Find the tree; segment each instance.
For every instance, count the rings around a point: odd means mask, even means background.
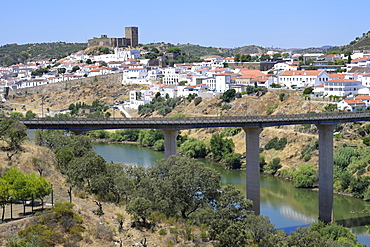
[[[234,62],[240,62],[240,54],[235,54],[234,57]]]
[[[32,118],[36,117],[36,114],[34,113],[30,110],[29,109],[26,113],[25,117],[28,118]]]
[[[174,46],[175,47],[172,47],[166,50],[166,53],[176,53],[174,54],[179,53],[181,52],[181,49],[178,47]]]
[[[179,152],[183,153],[184,154],[188,157],[193,158],[204,158],[207,154],[207,150],[206,145],[204,142],[204,141],[196,139],[197,138],[190,138],[190,139],[184,142],[179,148]]]
[[[77,66],[75,66],[71,69],[71,73],[73,73],[81,69],[80,68],[80,67],[76,65]]]
[[[154,53],[147,53],[146,55],[145,53],[145,58],[148,59],[156,59],[158,56],[158,54]]]
[[[224,139],[222,135],[220,134],[213,134],[210,141],[210,150],[212,154],[213,159],[218,160],[220,160],[228,154],[233,152],[234,150],[234,144],[232,140],[233,139]]]
[[[86,62],[86,64],[92,64],[93,63],[91,59],[87,59]]]
[[[303,92],[304,95],[307,95],[312,93],[314,89],[313,87],[306,87]]]
[[[226,155],[225,155],[224,159],[223,159],[226,164],[226,166],[230,169],[240,169],[241,167],[241,160],[242,154],[238,153],[230,153]]]
[[[127,204],[126,209],[127,213],[132,214],[135,219],[135,220],[139,221],[140,218],[143,222],[145,226],[146,223],[146,219],[149,217],[152,210],[151,205],[152,204],[151,201],[146,199],[142,197],[138,197],[134,199]]]
[[[267,171],[273,175],[278,171],[276,170],[279,170],[282,166],[280,162],[280,158],[276,157],[277,158],[273,158],[268,164],[264,166],[265,170]]]
[[[4,221],[5,211],[5,207],[8,202],[10,202],[10,201],[13,196],[13,191],[8,181],[0,177],[0,205],[2,209],[2,215],[1,219],[3,223]]]
[[[293,174],[293,179],[294,187],[301,188],[307,188],[312,187],[315,181],[316,177],[316,170],[311,164],[307,164],[299,167]]]
[[[145,192],[150,197],[154,204],[154,207],[161,212],[171,212],[175,213],[179,212],[183,218],[187,218],[197,210],[206,205],[207,205],[218,197],[220,188],[220,174],[210,168],[206,167],[203,163],[195,161],[186,157],[176,156],[171,156],[165,161],[163,160],[159,162],[151,168],[149,168],[149,175],[151,178],[151,188],[145,187],[147,190],[152,188],[153,192],[149,194]]]
[[[58,70],[58,74],[63,74],[67,71],[66,70],[65,68],[58,68],[57,72]]]
[[[20,149],[23,142],[27,137],[27,129],[25,125],[21,123],[17,120],[13,118],[6,118],[8,119],[3,119],[0,123],[0,139],[8,143],[10,149],[18,150]]]
[[[221,98],[223,101],[224,102],[228,103],[235,99],[236,93],[235,89],[229,89],[223,93],[221,97]]]

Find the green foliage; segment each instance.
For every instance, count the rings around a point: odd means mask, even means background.
[[[154,150],[159,151],[164,151],[165,149],[165,145],[164,140],[158,140],[154,143],[153,148]]]
[[[280,162],[280,158],[276,157],[277,158],[273,158],[268,164],[264,166],[265,171],[273,175],[279,170],[282,166]]]
[[[267,150],[273,149],[278,150],[283,150],[285,147],[287,143],[287,138],[285,137],[279,139],[278,137],[274,137],[274,138],[267,142],[264,148]]]
[[[27,129],[25,125],[21,123],[17,120],[13,118],[9,118],[1,120],[0,125],[0,139],[4,141],[8,144],[10,149],[19,150],[21,149],[21,145],[23,142],[27,137]]]
[[[29,224],[25,229],[21,230],[18,234],[21,239],[14,244],[14,246],[28,246],[33,243],[38,243],[37,246],[54,246],[59,245],[74,244],[82,239],[82,233],[85,229],[82,225],[82,218],[74,213],[72,209],[74,204],[66,203],[56,203],[53,208],[42,213],[36,220],[36,224]]]
[[[172,47],[166,50],[166,53],[180,53],[181,51],[182,50],[178,47],[174,46],[175,47]]]
[[[236,93],[235,89],[229,89],[223,93],[221,97],[222,101],[228,103],[235,99]]]
[[[224,139],[222,135],[220,134],[213,134],[210,141],[210,151],[212,154],[213,159],[217,160],[216,161],[220,160],[228,154],[233,152],[234,150],[234,144],[232,140],[233,139]]]
[[[241,160],[242,154],[238,153],[229,153],[228,155],[227,153],[223,159],[226,165],[229,169],[240,169],[241,167]]]
[[[279,95],[279,99],[280,101],[284,101],[286,97],[284,96],[286,96],[285,93],[280,93]]]
[[[202,98],[201,97],[197,97],[195,98],[194,99],[194,105],[196,106],[202,102]]]
[[[33,76],[41,77],[42,75],[50,72],[48,69],[44,68],[38,68],[40,69],[33,70],[31,74]]]
[[[225,127],[221,132],[222,135],[226,137],[230,136],[234,136],[241,132],[242,130],[242,128],[240,127]]]
[[[204,158],[207,154],[208,153],[206,145],[204,142],[204,141],[193,138],[190,138],[190,139],[184,142],[179,148],[179,152],[183,153],[186,156],[192,158]]]
[[[138,220],[140,219],[144,222],[142,223],[146,223],[146,219],[150,216],[150,213],[152,209],[152,203],[150,200],[140,197],[136,197],[136,198],[129,202],[126,207],[126,211],[133,216],[135,220]]]
[[[272,114],[277,107],[278,107],[278,103],[276,104],[271,104],[266,107],[266,114],[268,115]]]
[[[70,111],[71,116],[80,116],[78,115],[86,116],[92,118],[107,117],[111,116],[106,114],[109,112],[105,112],[109,109],[109,107],[102,104],[100,104],[98,99],[97,99],[93,101],[91,105],[88,105],[83,102],[78,102],[75,104],[70,104],[68,108]],[[91,109],[92,113],[88,114],[87,112],[89,111],[85,110],[86,109]]]
[[[335,111],[337,108],[337,104],[333,104],[332,103],[328,104],[328,105],[324,107],[325,111],[330,112]]]
[[[28,118],[35,118],[36,116],[37,115],[30,110],[29,109],[26,113],[25,117]]]
[[[147,129],[142,129],[144,130],[140,130],[138,138],[138,140],[141,145],[148,146],[153,146],[156,141],[159,140],[164,140],[164,136],[161,130]]]
[[[78,51],[83,50],[87,47],[87,43],[74,43],[57,42],[53,43],[49,43],[27,44],[20,45],[16,44],[7,44],[0,47],[0,64],[4,66],[9,66],[13,64],[19,63],[23,63],[27,60],[44,59],[49,59],[53,58],[64,57],[70,54]]]
[[[307,87],[303,90],[303,94],[306,95],[311,94],[313,91],[314,90],[313,87]]]
[[[294,187],[301,188],[306,188],[313,187],[313,185],[316,179],[317,173],[316,169],[310,164],[306,164],[301,166],[294,172],[293,173],[293,179]]]
[[[363,139],[363,144],[367,145],[365,146],[370,146],[370,137],[366,137],[364,138]]]
[[[159,114],[164,116],[171,112],[175,106],[176,106],[181,103],[182,99],[181,97],[171,98],[164,98],[160,96],[160,94],[154,98],[151,102],[143,105],[139,105],[138,112],[140,115],[144,115],[153,113],[154,111],[158,111]]]
[[[12,112],[10,116],[12,118],[23,118],[24,116],[22,113],[18,112]]]

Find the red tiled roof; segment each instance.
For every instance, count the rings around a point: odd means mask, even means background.
[[[312,76],[316,76],[322,73],[324,71],[318,70],[305,70],[303,71],[285,71],[280,75],[285,76],[291,76],[298,75],[305,76],[303,75]]]
[[[363,101],[359,100],[344,100],[347,104],[352,105],[356,104],[356,105],[360,104],[361,105],[365,105],[365,103]]]

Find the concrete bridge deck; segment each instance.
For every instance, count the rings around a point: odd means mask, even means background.
[[[129,128],[152,129],[159,129],[176,130],[198,128],[223,127],[258,127],[260,128],[273,126],[286,125],[315,124],[336,124],[348,122],[366,121],[370,121],[370,111],[364,111],[360,112],[348,112],[297,114],[287,115],[233,116],[211,117],[197,117],[175,118],[168,117],[158,118],[101,118],[97,119],[93,118],[32,118],[33,119],[22,118],[18,119],[30,129],[60,129],[82,131],[105,129],[125,129]]]

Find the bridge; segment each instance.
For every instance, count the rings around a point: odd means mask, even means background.
[[[30,119],[24,118],[18,119],[30,129],[58,129],[69,130],[77,133],[85,132],[89,130],[110,129],[161,129],[164,134],[165,140],[165,156],[166,158],[177,153],[176,146],[176,140],[179,130],[199,128],[222,127],[242,127],[246,134],[246,156],[247,198],[253,201],[253,210],[256,214],[260,214],[260,178],[259,149],[259,135],[264,127],[287,125],[314,124],[318,127],[319,133],[319,219],[325,222],[329,222],[333,221],[333,133],[335,125],[341,123],[363,121],[370,121],[370,111],[359,111],[355,112],[298,114],[286,115],[250,116],[198,117],[174,118],[106,118],[102,119],[76,118],[34,118]]]

